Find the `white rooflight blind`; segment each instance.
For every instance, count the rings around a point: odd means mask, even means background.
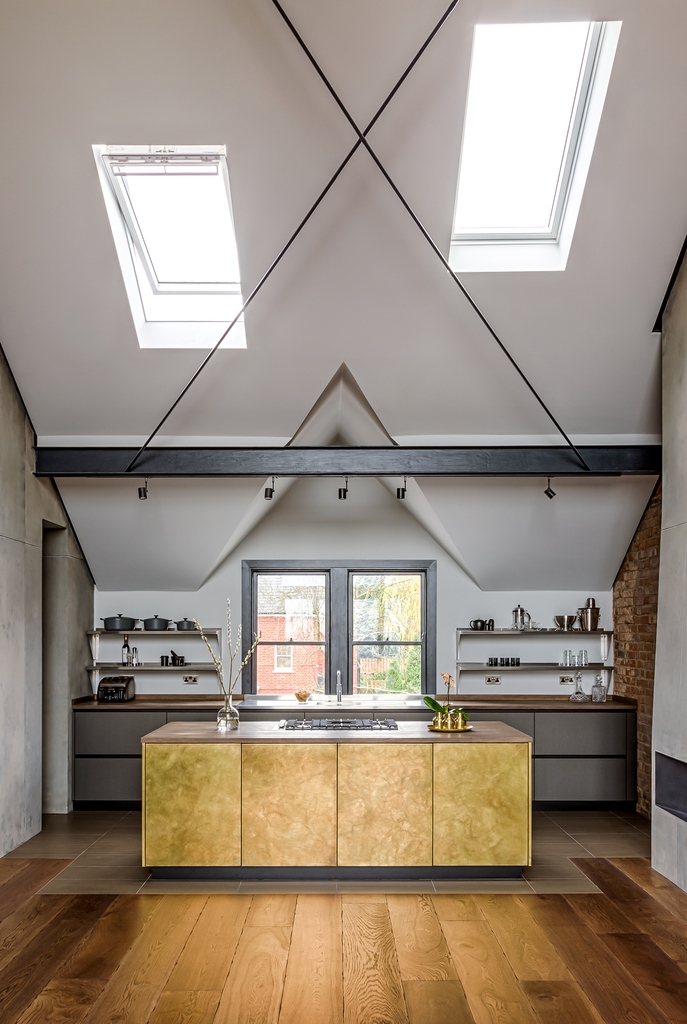
[[[211,347],[228,321],[236,316],[242,304],[239,262],[234,229],[225,146],[129,146],[99,145],[93,147],[122,272],[141,347]],[[245,333],[242,318],[222,347],[245,347]]]
[[[576,22],[572,23],[476,25],[475,30],[453,232],[454,240],[510,240],[556,239],[563,216],[604,26],[600,23]]]

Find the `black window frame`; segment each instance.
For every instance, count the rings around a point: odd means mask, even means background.
[[[436,600],[436,560],[372,560],[368,559],[324,560],[262,559],[242,561],[242,657],[246,656],[254,637],[257,620],[257,594],[256,577],[262,573],[323,573],[327,576],[326,585],[327,610],[325,640],[326,659],[325,678],[325,693],[334,693],[336,688],[336,671],[340,670],[344,694],[351,694],[352,676],[351,654],[352,648],[352,575],[357,572],[368,573],[380,572],[419,573],[425,578],[422,593],[421,693],[434,693],[436,688],[436,625],[437,621]],[[255,694],[257,659],[250,659],[242,674],[242,693]],[[331,630],[331,623],[345,621],[345,630]]]

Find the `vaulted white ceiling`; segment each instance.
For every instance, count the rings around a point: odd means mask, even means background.
[[[92,143],[217,143],[227,147],[244,290],[256,283],[356,138],[268,0],[120,0],[110,3],[4,0],[0,38],[0,339],[41,440],[114,443],[145,438],[203,358],[197,350],[139,350],[93,161]],[[567,269],[556,273],[465,274],[465,282],[569,434],[588,443],[657,438],[660,432],[659,341],[651,328],[687,228],[687,60],[687,6],[680,0],[462,0],[369,136],[369,140],[439,245],[448,251],[473,26],[478,21],[606,19],[624,23]],[[161,443],[209,438],[286,443],[343,360],[347,363],[389,435],[398,442],[556,439],[550,424],[448,278],[365,153],[360,150],[246,315],[247,350],[220,351],[168,422]],[[359,122],[367,122],[447,6],[447,0],[285,0],[286,9]],[[235,507],[201,559],[208,571],[244,515],[257,489],[237,484]],[[424,495],[464,556],[469,532],[446,516],[446,483],[424,487]],[[81,483],[63,493],[80,493],[90,522],[105,522],[107,483]],[[454,484],[453,498],[469,501],[479,485]],[[196,586],[200,573],[188,571],[186,584]]]

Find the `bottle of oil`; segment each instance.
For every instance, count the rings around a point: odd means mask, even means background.
[[[122,666],[127,666],[129,663],[130,651],[130,647],[128,641],[128,635],[125,634],[124,637],[121,654],[121,662]]]

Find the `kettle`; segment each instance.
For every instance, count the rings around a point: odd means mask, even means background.
[[[513,619],[512,628],[515,630],[525,630],[531,627],[531,616],[519,603],[513,611]]]

